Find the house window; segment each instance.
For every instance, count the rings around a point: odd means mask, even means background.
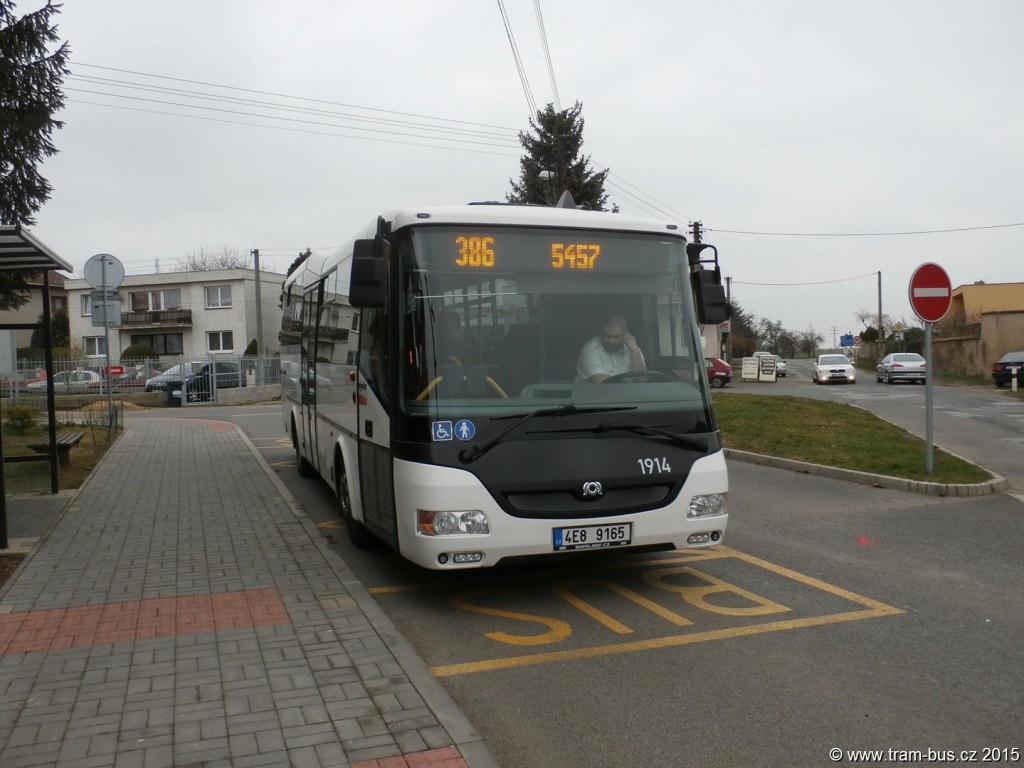
[[[205,288],[206,298],[206,308],[228,308],[232,306],[231,289],[231,285],[224,285],[220,286],[209,286]]]
[[[183,344],[183,334],[179,333],[169,333],[167,334],[134,334],[130,336],[132,345],[143,344],[149,346],[159,355],[178,355],[183,354],[184,349]]]
[[[102,356],[106,355],[106,338],[103,336],[98,336],[94,337],[83,337],[86,355],[90,357]]]
[[[91,294],[86,293],[81,296],[81,315],[87,317],[91,317]]]
[[[129,293],[131,312],[157,311],[171,309],[179,309],[181,305],[181,289],[167,289],[152,291],[138,291]]]
[[[229,352],[233,351],[233,332],[229,331],[208,332],[208,348],[210,352]]]

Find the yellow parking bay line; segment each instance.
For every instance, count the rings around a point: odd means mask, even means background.
[[[601,645],[562,651],[555,651],[436,666],[430,669],[435,676],[443,677],[566,661],[578,660],[631,652],[661,649],[717,640],[842,623],[902,614],[903,610],[747,554],[725,547],[715,550],[714,559],[734,558],[864,607],[860,610],[841,613],[769,622],[753,625],[700,632],[665,636],[651,639]],[[680,558],[669,558],[645,564],[662,566],[676,562],[693,562],[694,558],[685,554]]]

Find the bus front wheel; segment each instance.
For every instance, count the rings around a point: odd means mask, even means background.
[[[339,513],[345,524],[347,534],[352,544],[358,548],[365,548],[371,544],[372,536],[361,522],[354,519],[352,513],[349,486],[343,460],[339,455],[337,460],[336,493]]]

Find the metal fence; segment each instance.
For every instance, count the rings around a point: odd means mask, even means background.
[[[163,356],[157,359],[112,362],[108,373],[105,359],[93,357],[76,360],[55,360],[53,367],[54,392],[59,395],[73,395],[166,391],[167,371],[173,372],[169,380],[178,381],[194,391],[203,388],[203,373],[218,373],[204,384],[211,389],[279,384],[281,376],[280,357],[211,355],[202,358],[174,357]],[[0,396],[14,398],[46,396],[49,375],[41,360],[19,360],[15,370],[3,372],[0,381]]]

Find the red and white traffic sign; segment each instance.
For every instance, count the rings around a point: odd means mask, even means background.
[[[939,265],[932,263],[926,263],[919,266],[912,275],[909,285],[909,297],[912,308],[917,316],[924,322],[937,322],[946,314],[951,304],[952,293],[951,282],[945,270]]]

